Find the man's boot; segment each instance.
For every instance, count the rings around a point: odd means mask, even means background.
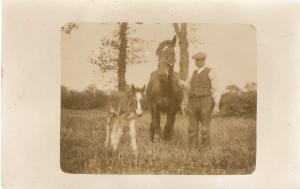
[[[201,135],[202,139],[202,145],[205,149],[210,148],[210,136],[209,132],[202,132],[202,137]]]
[[[188,146],[188,151],[192,151],[198,148],[198,138],[194,137],[190,137],[192,136],[188,137],[188,142],[187,140]]]

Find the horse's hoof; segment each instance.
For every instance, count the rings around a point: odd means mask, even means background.
[[[169,136],[166,136],[162,139],[166,142],[169,142],[173,140],[175,137],[171,135],[167,135]]]
[[[154,134],[151,133],[150,136],[150,140],[153,144],[154,140]]]

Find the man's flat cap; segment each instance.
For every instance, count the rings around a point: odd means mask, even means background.
[[[203,52],[199,52],[195,54],[191,57],[196,60],[202,59],[206,59],[206,54]]]

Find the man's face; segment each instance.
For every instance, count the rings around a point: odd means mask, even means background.
[[[195,62],[195,66],[196,64],[197,68],[200,68],[204,66],[205,64],[205,59],[196,59]]]

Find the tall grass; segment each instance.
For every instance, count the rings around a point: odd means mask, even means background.
[[[101,111],[87,111],[65,110],[63,109],[61,115],[61,167],[63,171],[70,173],[111,174],[249,174],[254,171],[255,167],[256,153],[256,121],[252,119],[234,118],[214,118],[211,125],[211,137],[212,141],[210,150],[198,150],[187,152],[186,147],[187,129],[188,123],[186,118],[178,114],[175,126],[175,137],[172,141],[165,143],[156,138],[154,143],[150,142],[149,137],[150,114],[147,113],[137,120],[136,124],[137,132],[138,156],[137,164],[135,166],[134,155],[131,149],[128,128],[125,127],[123,137],[121,138],[119,152],[116,154],[107,153],[104,148],[105,132],[105,114]],[[166,120],[163,115],[162,126]]]

